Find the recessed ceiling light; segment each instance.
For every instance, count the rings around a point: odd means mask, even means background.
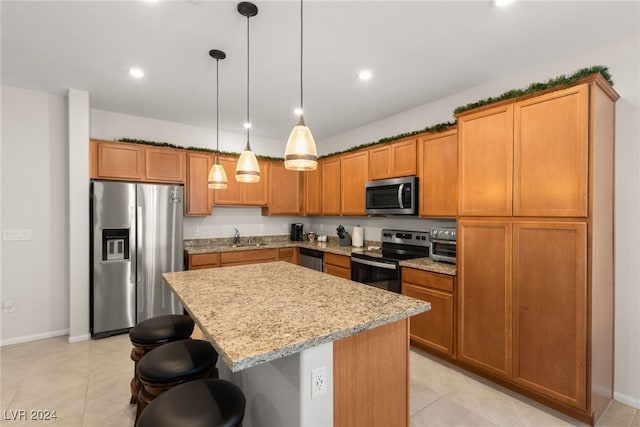
[[[499,7],[503,7],[507,6],[512,3],[513,3],[514,0],[494,0],[494,4]]]
[[[144,77],[144,72],[143,70],[139,68],[133,67],[134,68],[130,68],[129,73],[131,76],[138,79]]]
[[[371,79],[372,77],[372,72],[369,70],[363,70],[358,74],[358,78],[363,81],[367,81]]]
[[[252,124],[248,122],[245,122],[243,125],[244,128],[246,129],[250,129],[252,126]]]
[[[294,109],[294,114],[297,116],[299,116],[303,114],[303,110],[299,107]]]

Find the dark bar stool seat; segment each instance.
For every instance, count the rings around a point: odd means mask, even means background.
[[[164,393],[152,402],[141,415],[138,421],[138,427],[236,427],[241,425],[245,412],[246,400],[242,391],[233,383],[219,379],[209,379],[192,381],[178,386]]]
[[[138,375],[141,383],[141,387],[138,397],[136,419],[154,399],[166,391],[181,384],[198,379],[206,379],[217,376],[217,370],[215,366],[218,358],[218,353],[208,341],[187,339],[166,344],[147,353],[138,364]]]
[[[137,403],[137,400],[140,388],[140,382],[137,373],[137,367],[139,362],[146,353],[159,346],[169,342],[188,339],[194,331],[194,322],[189,315],[164,315],[144,320],[130,330],[129,335],[133,347],[130,356],[134,363],[134,375],[130,383],[131,395],[130,403]]]

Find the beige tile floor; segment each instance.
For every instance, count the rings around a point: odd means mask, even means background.
[[[2,411],[0,421],[3,426],[43,425],[100,427],[105,426],[132,427],[135,410],[129,403],[128,394],[133,362],[129,358],[130,346],[127,334],[104,339],[67,345],[65,336],[0,348],[0,374],[1,378],[0,401]],[[511,426],[515,427],[536,426],[582,426],[578,422],[446,364],[417,351],[411,351],[411,426]],[[614,401],[597,426],[640,427],[640,411]],[[56,410],[57,419],[53,421],[12,421],[10,416],[20,410]]]

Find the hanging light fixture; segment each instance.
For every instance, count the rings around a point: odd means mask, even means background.
[[[238,160],[236,167],[236,181],[241,182],[252,183],[259,182],[260,178],[260,169],[255,154],[251,151],[249,135],[251,124],[249,120],[249,33],[249,18],[258,14],[258,8],[252,3],[248,2],[240,2],[237,7],[238,12],[247,18],[247,120],[244,126],[247,130],[247,141],[245,149]]]
[[[208,174],[208,188],[213,189],[227,189],[227,176],[225,170],[219,163],[219,60],[226,59],[226,54],[222,51],[213,49],[209,51],[209,55],[216,60],[216,149],[215,162]]]
[[[305,171],[310,170],[315,170],[317,167],[317,152],[315,142],[310,130],[306,125],[304,121],[303,108],[303,0],[301,0],[300,11],[300,27],[301,31],[300,50],[300,113],[299,120],[289,136],[285,152],[285,168],[291,170]]]

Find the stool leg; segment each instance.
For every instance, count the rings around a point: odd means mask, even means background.
[[[136,404],[141,385],[137,372],[137,367],[139,362],[144,355],[148,351],[142,347],[134,346],[131,352],[130,357],[134,362],[134,374],[132,379],[130,383],[131,396],[130,400],[130,404]]]

